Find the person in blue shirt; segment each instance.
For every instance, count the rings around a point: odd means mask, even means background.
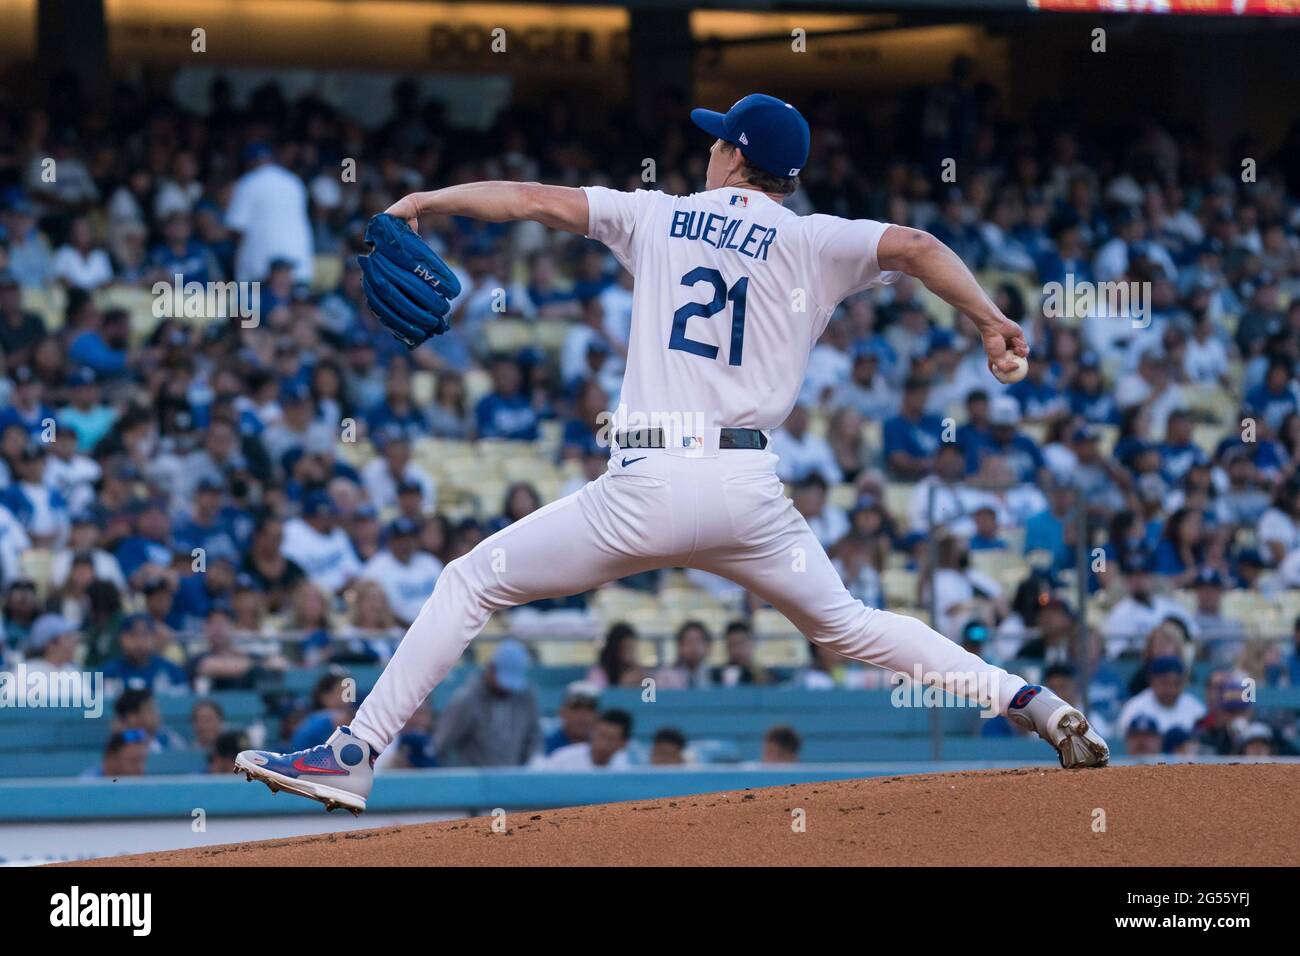
[[[1288,415],[1300,411],[1300,390],[1294,380],[1290,360],[1281,356],[1276,356],[1270,360],[1263,382],[1247,391],[1244,397],[1244,406],[1250,416],[1267,421],[1272,430],[1276,431]]]
[[[1046,361],[1030,362],[1026,377],[1008,388],[1007,393],[1018,402],[1024,418],[1030,421],[1043,421],[1062,414],[1068,409],[1065,400],[1059,388],[1049,380],[1050,363]]]
[[[208,558],[205,571],[182,578],[172,600],[167,619],[168,626],[178,630],[200,628],[215,604],[232,601],[237,569],[230,557]]]
[[[883,427],[883,446],[886,465],[892,475],[902,480],[917,480],[929,474],[933,466],[933,458],[943,439],[943,421],[939,416],[924,413],[929,391],[928,383],[923,378],[912,376],[905,383],[899,414],[887,420]]]
[[[173,283],[179,274],[182,286],[191,282],[205,284],[214,279],[218,266],[215,257],[205,244],[193,236],[189,215],[181,211],[176,211],[169,214],[162,223],[162,241],[151,250],[149,262],[152,270],[164,282]]]
[[[1056,223],[1052,230],[1054,246],[1038,259],[1038,277],[1041,284],[1055,283],[1066,284],[1067,276],[1073,276],[1074,283],[1091,282],[1093,278],[1090,255],[1082,237],[1081,224],[1075,215],[1068,214]]]
[[[171,534],[171,522],[163,503],[156,501],[148,500],[135,507],[136,516],[134,533],[121,540],[113,551],[128,581],[133,578],[147,566],[165,569],[171,565],[174,553]]]
[[[103,401],[102,390],[98,384],[94,370],[84,366],[74,369],[69,375],[65,384],[68,403],[57,411],[58,425],[74,430],[77,438],[77,450],[82,453],[90,453],[99,442],[109,433],[119,417],[119,411]]]
[[[127,367],[127,347],[129,343],[129,317],[125,310],[111,309],[101,317],[97,309],[83,290],[71,289],[68,293],[69,300],[67,308],[69,333],[68,358],[72,363],[90,367],[101,378],[120,377]]]
[[[534,441],[538,435],[539,416],[523,386],[523,377],[518,363],[509,357],[499,356],[492,361],[491,372],[494,390],[480,400],[475,409],[478,437],[528,441]]]
[[[366,417],[369,432],[373,435],[394,427],[401,430],[414,440],[430,433],[427,419],[413,401],[409,368],[403,363],[392,363],[385,381],[385,400],[370,410]]]
[[[1195,579],[1198,569],[1205,563],[1207,547],[1203,537],[1203,519],[1200,511],[1185,507],[1175,511],[1167,520],[1162,534],[1153,556],[1153,572],[1167,579],[1169,587],[1178,588],[1188,586]]]
[[[190,515],[175,522],[173,529],[173,546],[176,552],[192,555],[200,549],[209,561],[219,558],[239,562],[243,545],[229,520],[231,516],[222,510],[223,483],[212,477],[205,477],[198,482]]]
[[[989,429],[987,440],[964,450],[967,455],[967,473],[975,474],[989,458],[1002,458],[1006,461],[1017,481],[1033,483],[1044,465],[1042,454],[1033,440],[1019,432],[1020,414],[1019,406],[1015,399],[1008,395],[998,395],[990,402]]]
[[[0,434],[11,425],[20,425],[33,439],[40,439],[48,424],[56,420],[56,412],[43,401],[44,385],[31,368],[24,365],[14,370],[11,376],[13,384],[7,407],[0,411]]]
[[[333,732],[335,727],[347,723],[353,708],[344,700],[344,678],[338,673],[327,673],[320,678],[313,689],[310,704],[310,710],[294,730],[290,739],[290,751],[308,749],[326,741]]]
[[[1097,425],[1117,425],[1120,419],[1119,407],[1112,393],[1106,390],[1101,373],[1100,362],[1095,352],[1087,351],[1080,356],[1077,370],[1066,391],[1065,397],[1070,413],[1083,417],[1087,423]]]
[[[1192,418],[1186,411],[1176,410],[1167,417],[1165,439],[1156,446],[1160,457],[1162,477],[1172,485],[1180,484],[1184,476],[1193,468],[1209,464],[1209,458],[1199,446],[1192,441]]]
[[[973,269],[982,269],[987,250],[977,226],[966,221],[966,209],[961,189],[951,185],[945,197],[940,217],[931,224],[929,231],[953,250]]]
[[[985,551],[1006,550],[1008,546],[1007,541],[999,533],[996,510],[990,505],[982,505],[976,509],[973,515],[975,530],[969,539],[968,545],[970,552]]]
[[[1073,549],[1067,541],[1067,524],[1071,521],[1075,495],[1069,486],[1055,479],[1051,479],[1044,488],[1048,502],[1048,508],[1029,517],[1025,523],[1024,554],[1038,550],[1047,551],[1052,555],[1051,570],[1058,571],[1072,567],[1074,563]]]
[[[132,614],[124,620],[120,637],[120,654],[104,663],[102,669],[106,688],[112,696],[117,696],[126,690],[148,690],[160,695],[178,694],[188,692],[189,686],[187,674],[183,668],[158,654],[155,625],[146,614]]]

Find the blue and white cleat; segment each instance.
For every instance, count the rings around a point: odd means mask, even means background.
[[[1025,729],[1036,733],[1056,749],[1062,768],[1093,767],[1105,767],[1109,760],[1109,749],[1103,738],[1093,730],[1082,713],[1044,686],[1028,684],[1022,687],[1010,704],[1007,715],[1008,719]]]
[[[329,812],[340,806],[357,816],[364,811],[373,780],[373,766],[377,756],[367,743],[354,736],[348,727],[339,727],[324,744],[297,752],[285,754],[252,750],[243,751],[235,759],[235,773],[243,773],[249,781],[256,779],[266,784],[274,794],[282,790],[322,802]]]

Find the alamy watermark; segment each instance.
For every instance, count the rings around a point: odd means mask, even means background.
[[[898,671],[890,678],[892,707],[936,708],[940,707],[981,708],[980,718],[990,719],[999,715],[1001,676],[996,672],[938,672],[926,671],[917,663],[911,675]]]
[[[85,719],[97,719],[104,714],[104,676],[102,672],[53,671],[47,669],[30,667],[25,663],[20,663],[11,671],[0,671],[0,709],[68,709],[81,710]]]
[[[1067,273],[1064,283],[1055,281],[1044,284],[1042,308],[1045,317],[1078,319],[1090,317],[1104,317],[1131,320],[1134,328],[1147,328],[1151,322],[1151,282],[1123,282],[1119,281],[1097,282],[1076,279],[1073,273]]]
[[[172,283],[157,281],[151,288],[154,298],[151,311],[156,318],[239,318],[243,328],[256,328],[260,323],[260,282],[184,282],[182,274],[174,274]]]

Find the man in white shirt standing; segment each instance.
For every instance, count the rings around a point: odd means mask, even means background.
[[[414,620],[433,589],[443,565],[435,556],[418,548],[419,525],[407,518],[397,518],[388,528],[386,547],[371,558],[362,569],[360,577],[376,581],[382,588],[394,613],[405,626]]]
[[[241,234],[235,264],[235,278],[239,281],[259,281],[265,278],[273,259],[284,258],[294,262],[295,281],[310,282],[313,276],[313,253],[306,188],[297,176],[275,162],[271,148],[264,143],[254,143],[245,148],[244,157],[249,170],[236,182],[226,214],[226,226]]]

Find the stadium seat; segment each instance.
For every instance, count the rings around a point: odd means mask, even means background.
[[[312,290],[318,293],[325,293],[336,289],[341,281],[344,269],[343,259],[340,255],[328,254],[319,254],[313,257],[313,267]]]
[[[911,499],[916,487],[912,484],[897,482],[891,482],[885,485],[884,496],[884,503],[887,511],[902,528],[908,528],[910,524],[909,512]]]

